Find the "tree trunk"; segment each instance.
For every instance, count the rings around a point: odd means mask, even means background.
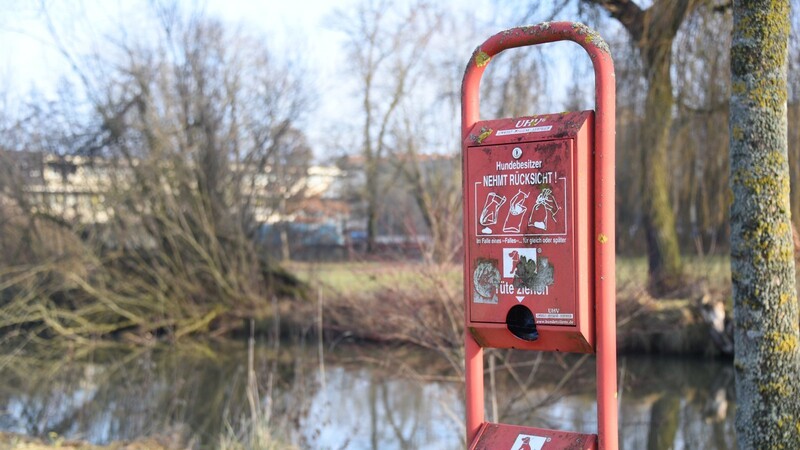
[[[669,199],[669,188],[667,174],[670,173],[668,162],[669,141],[672,124],[672,109],[674,101],[670,71],[671,67],[671,49],[672,39],[664,39],[659,43],[651,43],[642,50],[645,55],[648,84],[645,106],[645,117],[642,138],[643,201],[645,209],[645,224],[648,248],[649,283],[651,291],[657,295],[673,290],[681,285],[682,267],[677,235],[675,227],[675,217]]]
[[[789,0],[759,1],[737,1],[733,5],[734,27],[731,54],[732,87],[730,121],[731,177],[733,196],[731,210],[731,272],[733,285],[735,328],[735,368],[737,399],[736,427],[739,446],[743,449],[800,448],[800,405],[797,378],[800,373],[800,357],[797,298],[789,207],[790,187],[787,154],[786,60],[790,21]]]
[[[281,197],[279,205],[279,210],[282,217],[279,226],[279,232],[281,255],[281,259],[283,262],[287,262],[291,260],[291,254],[288,234],[290,225],[288,221],[286,221],[286,201],[285,197]]]
[[[656,0],[644,11],[634,2],[627,0],[583,0],[601,6],[624,26],[640,53],[647,81],[644,126],[642,132],[641,150],[642,191],[648,252],[649,284],[651,293],[657,296],[675,289],[681,285],[683,272],[673,210],[669,200],[668,163],[669,140],[672,123],[672,110],[674,102],[670,69],[672,60],[671,53],[672,45],[678,30],[686,15],[697,6],[699,0]]]
[[[291,260],[291,254],[288,234],[289,222],[285,222],[280,225],[280,232],[279,236],[280,238],[281,258],[283,262],[287,262]]]
[[[376,159],[366,158],[365,177],[365,189],[364,196],[366,203],[365,219],[366,223],[366,253],[373,254],[377,249],[376,243],[378,234],[378,223],[379,207],[378,202],[380,199],[378,195],[379,184],[378,180],[379,172],[377,166],[380,162]]]
[[[377,248],[377,244],[378,222],[378,210],[374,200],[370,200],[367,206],[366,243],[366,253],[372,254],[376,252]]]

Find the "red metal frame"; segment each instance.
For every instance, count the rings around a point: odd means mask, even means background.
[[[587,52],[593,64],[595,76],[595,144],[594,161],[595,167],[594,226],[593,235],[595,262],[594,272],[597,370],[598,440],[600,449],[616,450],[618,446],[616,334],[615,225],[615,81],[613,62],[607,45],[597,33],[584,25],[570,22],[550,22],[527,27],[519,27],[500,32],[489,38],[475,50],[467,65],[462,83],[462,143],[471,129],[479,120],[479,88],[482,75],[491,58],[506,49],[565,40],[576,42]],[[468,446],[472,443],[484,421],[483,350],[469,332],[465,330],[466,412],[466,434]],[[464,217],[465,235],[468,218]],[[465,307],[470,307],[465,293]],[[465,272],[465,285],[469,275]],[[466,190],[468,179],[463,183]]]

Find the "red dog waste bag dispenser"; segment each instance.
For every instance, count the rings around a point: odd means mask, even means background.
[[[563,22],[516,28],[495,34],[475,50],[466,68],[462,88],[462,149],[464,184],[465,312],[467,441],[470,449],[617,449],[614,216],[614,113],[615,92],[613,64],[608,47],[598,34],[581,24]],[[559,431],[484,422],[483,347],[597,354],[598,434]],[[561,40],[573,41],[582,46],[593,63],[595,75],[596,110],[487,120],[479,120],[479,88],[481,76],[492,57],[503,50]]]

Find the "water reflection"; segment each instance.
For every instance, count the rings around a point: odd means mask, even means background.
[[[47,356],[21,354],[0,360],[0,429],[39,436],[54,432],[62,436],[100,443],[156,435],[172,435],[197,447],[214,448],[222,435],[236,429],[249,414],[245,390],[247,379],[247,350],[243,344],[140,349],[118,348]],[[463,385],[447,379],[447,364],[437,364],[435,356],[417,351],[342,347],[327,355],[323,371],[314,350],[297,345],[278,349],[262,345],[255,357],[261,406],[271,413],[271,424],[280,436],[302,448],[395,449],[463,449]],[[733,375],[729,363],[687,359],[620,357],[620,447],[631,450],[679,448],[735,449],[733,414]],[[591,358],[576,367],[577,357],[532,359],[530,353],[511,356],[507,365],[498,367],[491,385],[487,376],[487,413],[505,422],[594,433],[597,425],[595,412],[594,367]],[[401,361],[412,370],[397,374],[397,365],[386,361]]]
[[[629,358],[623,360],[627,365],[621,412],[622,430],[621,439],[625,449],[652,449],[687,448],[722,449],[736,448],[734,421],[734,386],[733,371],[729,362],[652,357],[635,359]]]
[[[304,420],[306,441],[309,445],[303,448],[402,449],[463,449],[460,420],[464,413],[459,383],[427,382],[421,384],[418,380],[404,379],[395,379],[366,368],[351,370],[341,367],[337,367],[327,374],[325,387],[319,390],[313,399],[308,418]]]
[[[736,448],[733,405],[734,386],[733,372],[729,362],[687,358],[651,357],[623,357],[619,359],[620,405],[620,448],[629,450],[700,449],[725,449]],[[510,412],[501,411],[500,416],[503,422],[592,433],[597,431],[594,362],[589,360],[572,374],[562,395],[553,395],[554,386],[562,379],[548,376],[554,372],[539,370],[541,378],[532,383],[529,390],[521,389],[518,379],[527,374],[522,371],[515,376],[508,377],[498,374],[497,404],[504,405]],[[527,399],[528,404],[545,404],[533,410],[519,407],[521,397]],[[566,357],[564,365],[571,368],[579,357]]]
[[[7,405],[0,415],[0,429],[37,436],[46,436],[50,431],[69,438],[85,439],[98,443],[155,435],[177,435],[199,443],[212,444],[224,431],[227,424],[234,423],[245,414],[246,352],[242,345],[215,351],[202,347],[185,347],[148,350],[117,349],[96,351],[89,354],[44,358],[40,355],[16,356],[0,372],[0,404]],[[303,377],[294,377],[295,361],[289,358],[262,358],[270,367],[261,366],[258,371],[275,373],[284,397],[304,388]]]

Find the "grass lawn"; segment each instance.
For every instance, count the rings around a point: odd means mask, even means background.
[[[328,294],[354,297],[369,296],[391,289],[400,291],[407,290],[433,289],[440,283],[445,282],[451,289],[460,289],[462,281],[462,266],[454,264],[439,266],[433,266],[411,261],[402,262],[394,261],[385,262],[325,262],[303,263],[293,262],[285,267],[313,287],[320,287]]]

